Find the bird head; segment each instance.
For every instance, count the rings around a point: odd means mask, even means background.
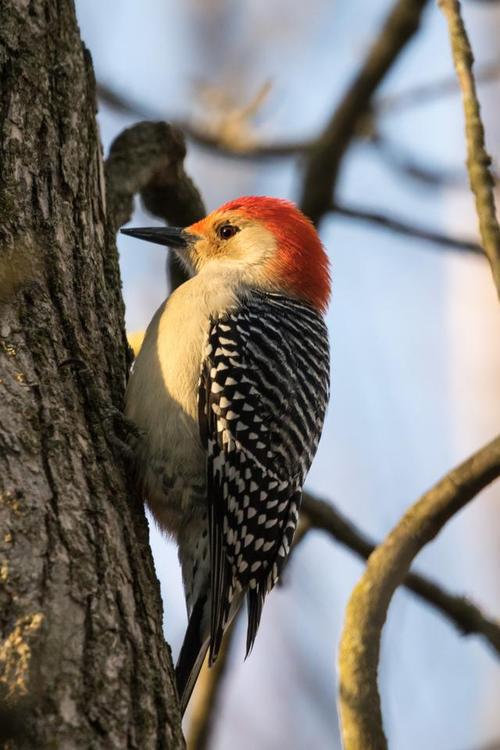
[[[264,196],[246,196],[225,204],[201,220],[185,228],[163,227],[121,230],[126,234],[171,247],[193,274],[207,273],[224,274],[243,286],[292,295],[307,302],[322,312],[327,308],[330,292],[330,282],[328,258],[314,226],[294,204],[288,201]]]

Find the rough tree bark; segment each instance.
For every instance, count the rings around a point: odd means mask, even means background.
[[[124,465],[109,438],[111,427],[108,406],[121,407],[128,363],[114,232],[107,220],[101,149],[95,119],[95,88],[90,56],[81,43],[72,0],[0,0],[0,646],[0,746],[48,748],[179,748],[184,747],[169,650],[163,639],[161,600],[150,551],[143,508],[128,489]]]

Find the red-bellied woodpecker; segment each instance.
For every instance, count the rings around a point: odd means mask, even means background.
[[[159,526],[178,541],[189,622],[176,670],[181,706],[185,709],[208,647],[210,665],[216,660],[225,629],[246,595],[248,610],[247,654],[253,646],[266,594],[272,589],[287,558],[297,523],[303,484],[319,443],[330,388],[328,338],[323,316],[331,292],[327,256],[314,227],[292,203],[268,197],[244,197],[228,203],[187,229],[169,227],[121,230],[127,234],[174,248],[193,277],[176,289],[156,313],[149,326],[126,391],[126,413],[142,434],[137,447],[137,468],[142,492]]]

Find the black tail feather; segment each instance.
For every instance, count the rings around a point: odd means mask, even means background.
[[[211,600],[212,606],[211,629],[209,659],[209,666],[213,666],[217,658],[222,644],[223,636],[229,622],[232,598],[233,598],[233,588],[230,582],[231,576],[226,560],[223,560],[221,567],[220,590],[220,598],[216,600],[213,596]]]
[[[233,583],[233,575],[230,569],[225,553],[220,523],[216,523],[216,507],[212,504],[209,510],[209,523],[211,566],[210,589],[210,600],[211,604],[209,665],[213,666],[221,647],[223,635],[228,624],[234,592]]]
[[[209,644],[209,638],[204,635],[202,626],[203,622],[204,610],[207,604],[207,596],[197,600],[193,608],[175,670],[176,681],[182,716],[187,706],[203,663]]]

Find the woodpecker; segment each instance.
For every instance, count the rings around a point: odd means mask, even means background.
[[[139,428],[135,459],[140,490],[160,528],[177,539],[188,615],[188,626],[175,671],[182,712],[186,706],[208,649],[210,667],[216,660],[225,630],[246,597],[248,613],[247,656],[254,643],[265,598],[277,582],[291,546],[298,519],[303,484],[319,443],[329,394],[329,340],[323,317],[331,294],[327,254],[311,222],[290,202],[268,197],[247,196],[231,201],[188,228],[165,227],[124,229],[125,234],[172,248],[188,270],[191,278],[175,290],[161,306],[150,323],[127,385],[125,415]]]

